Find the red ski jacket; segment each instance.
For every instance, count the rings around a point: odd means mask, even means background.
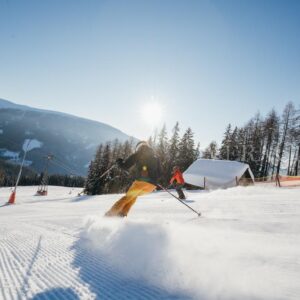
[[[177,183],[180,184],[184,184],[185,182],[181,172],[178,170],[176,170],[173,174],[172,178],[170,180],[170,184],[171,184],[176,180]]]

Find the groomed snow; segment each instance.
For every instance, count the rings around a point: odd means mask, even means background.
[[[139,198],[128,218],[124,219],[108,219],[102,217],[104,213],[121,195],[110,195],[90,197],[85,196],[77,197],[78,189],[49,187],[49,196],[33,196],[37,187],[20,187],[17,193],[17,204],[13,206],[4,206],[0,208],[0,299],[186,299],[270,299],[300,299],[300,188],[278,188],[271,186],[257,186],[253,187],[240,187],[210,192],[188,192],[188,204],[202,212],[203,216],[199,218],[163,191]],[[11,190],[0,187],[0,206],[6,202]]]

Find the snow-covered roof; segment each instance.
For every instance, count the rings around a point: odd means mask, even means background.
[[[204,159],[197,159],[184,173],[184,178],[187,183],[198,186],[212,189],[215,188],[224,188],[236,186],[237,181],[242,177],[247,170],[248,170],[251,177],[254,182],[254,177],[252,172],[248,164],[243,163],[235,161],[222,160]]]

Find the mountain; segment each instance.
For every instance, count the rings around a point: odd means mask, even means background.
[[[45,157],[49,154],[53,155],[55,159],[49,165],[49,172],[62,174],[71,173],[78,175],[86,175],[87,169],[90,161],[94,156],[96,149],[99,144],[117,139],[122,142],[133,138],[113,127],[103,123],[78,117],[64,113],[39,109],[17,104],[6,100],[0,99],[0,158],[4,159],[12,163],[20,164],[23,154],[28,142],[30,141],[27,156],[25,161],[25,165],[38,172],[43,171],[45,164]]]

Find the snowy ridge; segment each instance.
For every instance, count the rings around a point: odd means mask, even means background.
[[[76,120],[83,120],[92,124],[96,124],[109,127],[111,130],[115,130],[121,134],[125,134],[120,130],[113,127],[107,124],[97,121],[81,117],[80,117],[66,113],[57,111],[36,108],[29,106],[17,104],[13,102],[4,99],[0,99],[0,109],[14,109],[28,111],[33,111],[42,113],[47,114],[54,115],[71,118]]]
[[[44,157],[50,153],[64,163],[68,170],[61,166],[49,163],[49,174],[61,174],[72,173],[78,175],[85,176],[87,172],[87,167],[94,156],[98,145],[118,139],[120,143],[131,139],[136,142],[136,139],[129,136],[118,129],[107,124],[63,113],[38,109],[20,105],[0,99],[0,134],[1,138],[0,145],[0,159],[2,153],[1,149],[5,149],[12,152],[23,152],[27,147],[29,138],[31,141],[29,148],[28,159],[31,163],[31,168],[38,172],[42,172],[45,167]],[[21,161],[14,159],[15,164]]]
[[[0,207],[0,299],[186,299],[208,300],[221,299],[257,299],[270,300],[289,299],[298,300],[300,296],[300,262],[299,258],[300,246],[300,188],[288,188],[260,187],[241,187],[211,192],[187,192],[190,204],[196,209],[202,211],[204,217],[198,218],[166,193],[157,192],[139,199],[127,219],[108,219],[103,217],[104,213],[121,195],[107,195],[91,197],[77,197],[78,189],[55,187],[49,187],[49,197],[34,196],[37,187],[20,187],[17,192],[17,205]],[[9,188],[0,188],[0,206],[6,202],[10,193]]]

